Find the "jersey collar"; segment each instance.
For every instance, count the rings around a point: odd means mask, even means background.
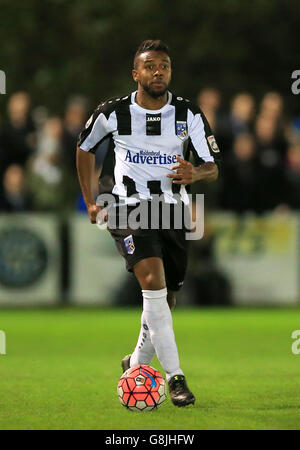
[[[150,110],[143,108],[139,105],[136,103],[135,99],[137,92],[138,91],[134,91],[131,95],[131,104],[138,109],[144,112],[152,114],[163,112],[166,108],[167,109],[170,104],[172,100],[172,94],[170,91],[166,91],[168,92],[168,100],[167,102],[161,109],[157,110]]]

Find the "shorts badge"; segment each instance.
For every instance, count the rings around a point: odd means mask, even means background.
[[[124,239],[124,242],[126,250],[128,254],[133,254],[135,250],[135,246],[134,244],[132,235],[130,235]]]
[[[187,122],[185,121],[176,121],[176,135],[181,139],[185,139],[187,136]]]

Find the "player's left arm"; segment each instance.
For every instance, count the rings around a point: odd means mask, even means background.
[[[172,174],[167,174],[167,177],[173,178],[173,184],[192,184],[197,181],[205,181],[209,182],[217,180],[218,176],[218,167],[216,163],[212,162],[206,162],[200,166],[195,167],[194,165],[189,162],[184,160],[177,156],[178,164],[172,167],[171,170],[175,170],[177,172]]]
[[[220,152],[208,122],[203,112],[197,106],[191,105],[188,111],[188,124],[189,136],[194,149],[198,157],[203,163],[203,164],[196,166],[178,156],[177,157],[178,164],[172,167],[172,170],[176,172],[166,176],[173,179],[173,184],[191,184],[197,181],[204,181],[208,182],[215,181],[218,177],[218,167],[216,163],[220,158]]]

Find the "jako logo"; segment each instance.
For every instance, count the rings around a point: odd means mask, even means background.
[[[6,336],[4,331],[0,330],[0,355],[5,355],[6,353]]]
[[[293,354],[296,355],[300,354],[300,338],[299,339],[296,338],[300,337],[300,331],[300,330],[295,330],[294,332],[293,330],[292,336],[291,334],[292,339],[298,339],[295,342],[293,342],[291,349]]]
[[[151,117],[147,117],[147,122],[151,122],[153,121],[157,122],[161,120],[161,118],[157,116],[158,117],[151,116],[153,117],[149,116]]]
[[[4,71],[0,70],[0,94],[6,94],[6,76]]]

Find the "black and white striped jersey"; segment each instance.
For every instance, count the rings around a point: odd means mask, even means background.
[[[159,110],[148,110],[141,107],[135,101],[136,91],[130,95],[101,103],[87,122],[85,128],[79,136],[78,146],[84,151],[94,152],[104,140],[109,139],[109,147],[103,165],[99,183],[99,193],[112,193],[119,199],[127,204],[136,203],[134,198],[128,199],[135,194],[141,199],[151,199],[153,194],[163,194],[166,203],[176,203],[174,194],[179,193],[183,202],[188,204],[188,196],[184,185],[171,184],[173,179],[166,177],[166,173],[172,173],[171,168],[177,163],[176,154],[187,160],[192,150],[196,166],[204,162],[213,162],[219,157],[219,150],[209,125],[202,111],[188,100],[168,92],[168,102]]]

